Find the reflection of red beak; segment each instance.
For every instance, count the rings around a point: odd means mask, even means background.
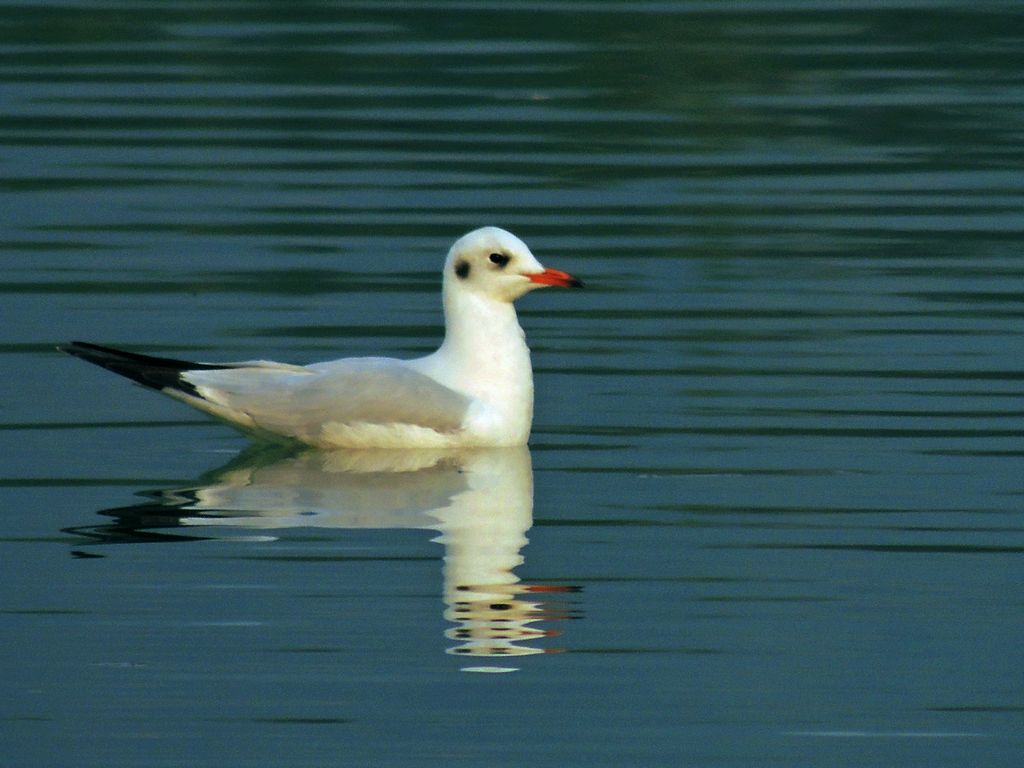
[[[545,269],[544,272],[524,275],[531,281],[539,284],[567,288],[579,288],[583,287],[582,281],[565,272],[553,269]]]

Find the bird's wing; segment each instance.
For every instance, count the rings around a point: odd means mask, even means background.
[[[258,366],[186,371],[180,376],[194,388],[199,398],[189,397],[187,402],[246,428],[294,437],[309,443],[321,443],[324,429],[368,425],[402,425],[451,434],[461,429],[471,399],[410,368],[401,361],[387,358],[352,358],[303,368]]]

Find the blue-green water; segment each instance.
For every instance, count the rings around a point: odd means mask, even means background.
[[[754,2],[744,3],[7,3],[0,5],[0,440],[0,736],[6,766],[625,766],[1017,766],[1024,747],[1024,523],[1024,69],[1024,13],[1016,2]],[[440,339],[439,268],[450,241],[482,223],[504,226],[524,238],[543,262],[586,279],[586,292],[533,294],[520,303],[536,366],[537,408],[530,450],[427,457],[244,454],[245,439],[179,405],[52,350],[72,337],[198,360],[270,358],[299,363],[357,354],[420,355]]]

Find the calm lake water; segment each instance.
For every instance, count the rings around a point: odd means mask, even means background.
[[[0,737],[6,766],[894,766],[1018,766],[1024,747],[1024,85],[1024,12],[1018,2],[506,2],[428,3],[9,2],[0,4],[0,361]],[[268,453],[201,415],[53,350],[73,338],[200,360],[270,358],[299,363],[357,354],[422,355],[440,340],[439,269],[450,241],[480,224],[500,224],[526,239],[543,263],[584,277],[588,291],[533,294],[520,303],[536,366],[537,410],[530,449],[443,455]]]

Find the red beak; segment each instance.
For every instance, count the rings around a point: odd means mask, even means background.
[[[565,272],[553,269],[545,269],[544,272],[524,275],[531,281],[543,285],[547,285],[566,288],[579,288],[583,287],[582,281]]]

